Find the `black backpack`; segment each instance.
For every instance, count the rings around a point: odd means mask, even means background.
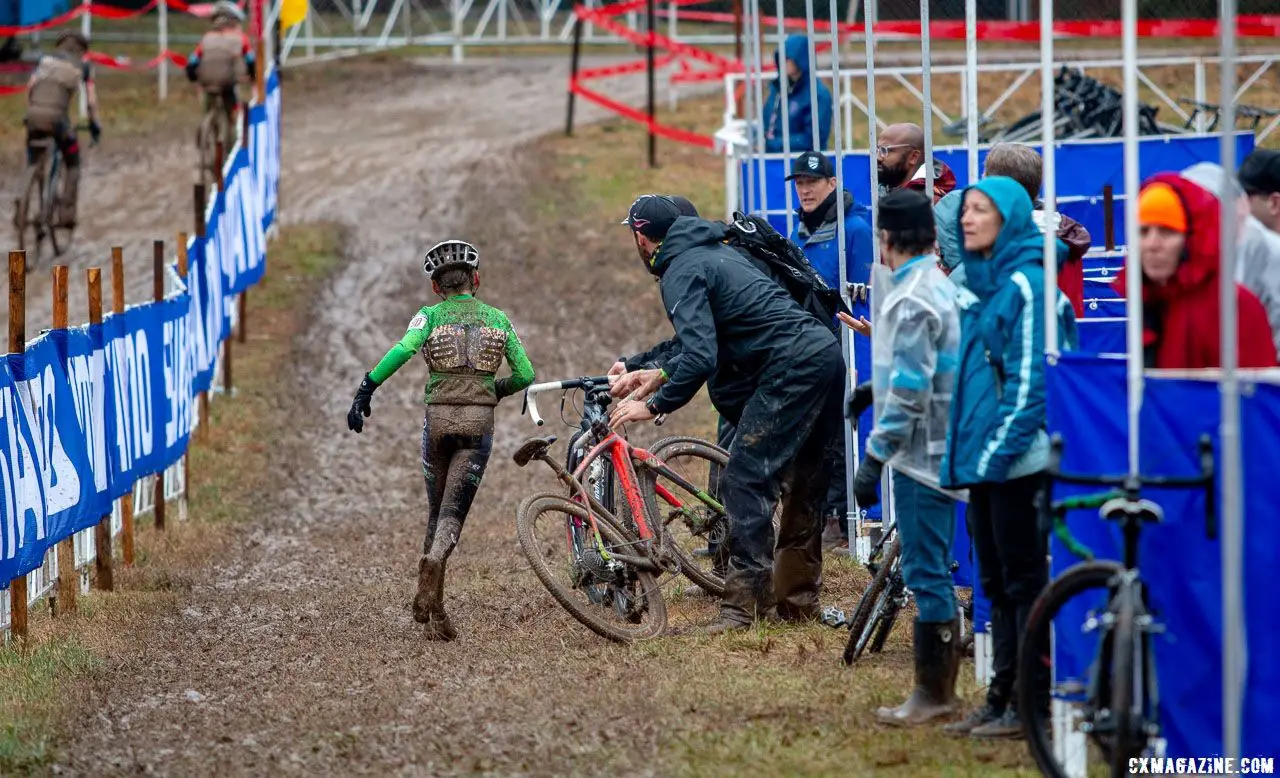
[[[732,223],[726,225],[726,243],[751,257],[765,266],[766,273],[786,289],[800,307],[813,315],[834,331],[838,331],[837,312],[851,313],[838,292],[827,285],[824,279],[814,270],[801,249],[780,233],[764,218],[747,215],[734,211]]]

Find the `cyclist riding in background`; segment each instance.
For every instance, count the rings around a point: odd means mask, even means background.
[[[363,379],[348,414],[348,428],[359,433],[371,412],[370,399],[374,390],[421,350],[431,372],[423,395],[426,408],[421,440],[422,462],[429,502],[428,526],[419,571],[418,589],[413,605],[414,619],[427,625],[426,635],[429,640],[453,640],[456,635],[443,606],[444,565],[456,544],[490,457],[494,427],[494,408],[501,399],[519,393],[534,381],[534,370],[507,315],[473,297],[480,281],[478,251],[467,242],[452,240],[438,244],[427,252],[422,268],[431,278],[433,291],[444,300],[433,306],[424,306],[412,319],[404,336]],[[509,378],[494,378],[504,358],[513,372]]]
[[[89,50],[89,41],[81,33],[65,31],[58,36],[54,53],[41,57],[28,85],[24,122],[27,132],[27,150],[28,164],[34,163],[36,155],[31,142],[53,137],[66,163],[65,194],[56,223],[68,227],[75,227],[80,171],[79,145],[70,117],[71,100],[82,86],[86,92],[90,133],[96,144],[102,131],[98,122],[98,108],[91,67],[84,59]]]
[[[253,71],[255,59],[250,41],[241,26],[245,18],[243,11],[232,2],[222,0],[215,4],[212,16],[212,29],[206,32],[188,60],[185,70],[189,80],[200,85],[204,94],[204,111],[210,111],[212,100],[220,100],[228,119],[224,144],[228,149],[234,140],[234,115],[239,102],[236,90],[237,83],[247,78]]]

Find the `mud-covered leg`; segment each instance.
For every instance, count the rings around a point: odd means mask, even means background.
[[[418,589],[413,606],[414,619],[422,623],[428,623],[431,613],[439,603],[437,579],[441,576],[435,575],[428,559],[438,527],[441,508],[445,499],[445,489],[453,447],[448,437],[433,429],[433,414],[429,409],[424,419],[422,437],[422,465],[428,500],[428,520],[419,567]]]
[[[492,443],[492,411],[485,408],[454,407],[453,414],[448,421],[436,425],[449,431],[446,448],[452,453],[444,474],[444,484],[437,514],[437,521],[429,548],[420,565],[420,598],[425,610],[428,640],[453,640],[457,634],[449,619],[443,603],[445,571],[448,559],[459,540],[461,531],[482,479],[490,455]]]

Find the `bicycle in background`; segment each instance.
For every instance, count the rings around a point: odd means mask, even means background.
[[[1201,475],[1191,478],[1126,476],[1083,476],[1063,473],[1060,468],[1063,448],[1062,436],[1054,435],[1051,445],[1051,462],[1041,508],[1041,520],[1073,555],[1083,560],[1052,580],[1034,603],[1028,621],[1017,674],[1019,702],[1024,732],[1031,752],[1042,772],[1050,778],[1066,778],[1054,752],[1049,708],[1036,700],[1035,677],[1052,663],[1047,651],[1052,625],[1066,605],[1092,592],[1106,594],[1102,606],[1088,611],[1082,631],[1099,635],[1096,656],[1084,679],[1066,679],[1051,687],[1050,699],[1074,701],[1073,724],[1100,750],[1112,776],[1128,776],[1130,758],[1140,756],[1150,747],[1160,755],[1159,691],[1151,636],[1165,632],[1150,605],[1138,562],[1139,541],[1144,524],[1164,521],[1162,506],[1140,496],[1144,488],[1175,489],[1202,489],[1205,493],[1206,536],[1216,540],[1214,466],[1212,445],[1207,435],[1198,442]],[[1096,508],[1103,519],[1120,523],[1123,539],[1122,561],[1095,560],[1091,551],[1072,536],[1065,522],[1066,511]],[[1111,488],[1106,491],[1052,501],[1053,482]]]

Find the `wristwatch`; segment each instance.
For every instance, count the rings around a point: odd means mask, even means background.
[[[661,415],[660,411],[658,411],[654,405],[654,401],[656,398],[656,394],[647,399],[645,403],[646,409],[655,417]]]

